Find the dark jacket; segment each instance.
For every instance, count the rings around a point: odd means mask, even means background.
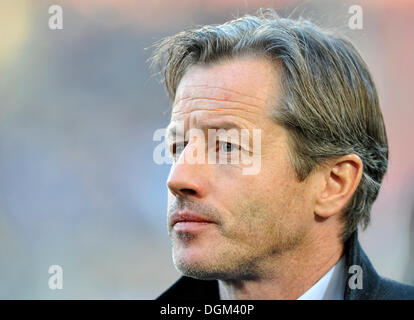
[[[346,266],[345,271],[345,276],[347,280],[345,285],[344,300],[393,300],[397,299],[410,300],[414,300],[414,287],[402,284],[392,280],[379,276],[361,247],[358,238],[358,233],[356,230],[345,243]],[[159,300],[166,300],[170,301],[177,300],[219,300],[218,280],[199,280],[192,278],[183,276],[174,283],[170,288],[157,298]],[[357,265],[361,267],[362,273],[362,289],[354,285],[349,285],[349,282],[356,283],[355,278],[356,270],[349,267]]]

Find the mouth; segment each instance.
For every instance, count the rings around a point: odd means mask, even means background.
[[[175,212],[171,215],[170,220],[170,224],[173,229],[177,232],[195,232],[212,225],[216,224],[215,222],[208,218],[200,214],[195,213],[186,211],[187,212]]]

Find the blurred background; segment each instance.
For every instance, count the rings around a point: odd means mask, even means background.
[[[154,299],[180,276],[173,267],[166,224],[167,190],[165,184],[169,169],[169,165],[156,165],[153,160],[153,151],[158,142],[152,139],[154,131],[168,125],[170,104],[158,79],[151,76],[147,62],[151,50],[144,49],[162,37],[173,34],[191,25],[222,22],[245,13],[253,13],[260,7],[273,7],[282,15],[305,16],[324,26],[339,30],[354,41],[371,69],[378,88],[390,144],[390,166],[378,199],[373,208],[371,226],[359,236],[363,246],[380,274],[405,283],[414,284],[414,158],[413,145],[414,91],[412,77],[414,69],[412,32],[414,28],[414,2],[406,0],[336,1],[178,0],[165,1],[115,0],[68,0],[64,1],[26,0],[0,0],[0,299]],[[63,267],[63,290],[51,290],[48,286],[48,267],[55,264]],[[49,6],[59,4],[63,10],[63,30],[49,30]],[[363,30],[351,30],[348,26],[350,6],[356,4],[363,8]]]

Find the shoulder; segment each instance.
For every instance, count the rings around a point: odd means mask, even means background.
[[[393,300],[397,299],[400,300],[414,300],[414,287],[409,285],[403,284],[393,280],[380,276],[378,283],[378,289],[375,297],[376,299]]]
[[[362,286],[359,288],[349,285],[349,281],[352,281],[351,274],[347,274],[347,284],[345,288],[345,300],[414,300],[414,287],[409,285],[403,284],[379,275],[372,264],[358,241],[357,232],[355,232],[347,242],[345,246],[346,250],[348,271],[350,266],[359,266],[361,270]]]
[[[184,276],[182,276],[169,288],[156,299],[159,300],[207,300],[219,300],[219,296],[218,283],[216,280],[200,280]]]

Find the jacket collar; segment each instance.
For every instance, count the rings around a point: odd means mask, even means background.
[[[374,268],[360,244],[358,238],[358,231],[356,230],[345,243],[346,262],[346,266],[344,271],[346,279],[344,297],[345,300],[356,300],[373,299],[377,294],[381,279]],[[356,277],[360,276],[360,286],[356,286]]]

